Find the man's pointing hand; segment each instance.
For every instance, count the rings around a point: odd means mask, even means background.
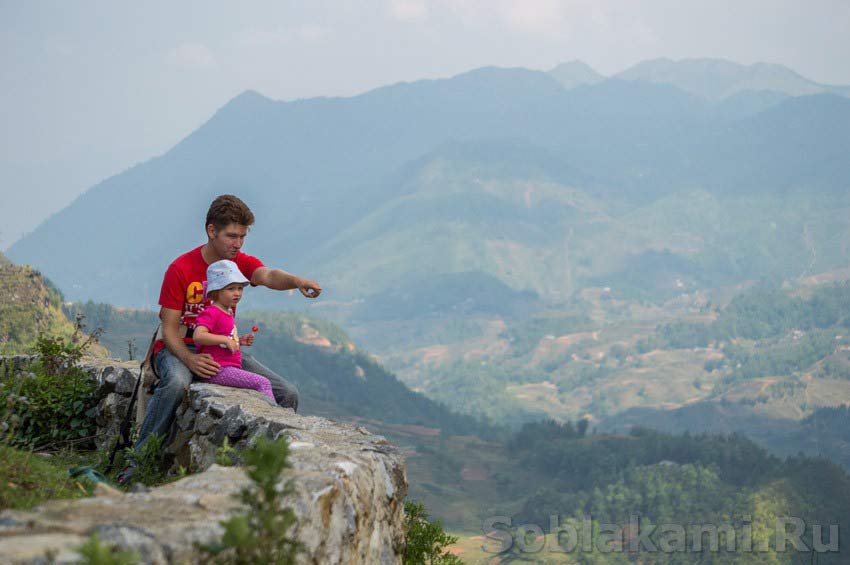
[[[297,288],[305,297],[310,298],[317,298],[320,294],[322,290],[320,285],[314,281],[305,279],[301,279]]]

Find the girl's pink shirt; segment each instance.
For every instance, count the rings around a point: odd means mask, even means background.
[[[209,304],[197,317],[196,326],[204,326],[213,334],[223,336],[229,336],[238,343],[238,334],[236,330],[235,317],[231,314],[225,312],[213,304]],[[231,353],[229,349],[215,345],[210,346],[199,346],[198,353],[209,353],[221,367],[229,366],[241,367],[241,352]]]

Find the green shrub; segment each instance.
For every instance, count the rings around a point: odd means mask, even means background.
[[[251,481],[250,485],[242,489],[238,496],[247,509],[245,513],[233,517],[221,524],[225,530],[221,542],[201,547],[203,561],[212,563],[245,565],[257,563],[282,565],[295,563],[296,554],[302,549],[300,543],[286,533],[295,524],[296,518],[292,509],[283,505],[283,498],[293,492],[292,480],[287,480],[282,488],[278,487],[284,470],[290,467],[288,460],[288,444],[284,438],[275,442],[260,438],[254,446],[241,454],[246,466],[246,472]]]
[[[167,472],[172,459],[166,459],[167,437],[159,434],[150,434],[142,446],[138,449],[132,446],[117,450],[114,459],[110,464],[110,458],[112,451],[121,440],[118,436],[112,438],[108,445],[98,451],[93,463],[93,467],[114,482],[119,483],[119,477],[125,468],[133,467],[132,476],[122,488],[129,489],[138,483],[148,486],[158,486],[184,477],[188,470],[179,465],[175,473]],[[138,428],[132,423],[129,437],[135,439],[138,435]]]
[[[117,549],[103,544],[95,532],[78,550],[82,558],[81,565],[132,565],[140,562],[140,557],[134,552],[117,550]]]
[[[405,513],[405,530],[406,544],[403,556],[403,563],[412,565],[429,564],[452,565],[463,563],[458,557],[444,550],[447,546],[456,543],[458,539],[445,533],[442,524],[439,520],[429,521],[423,502],[405,501],[404,507]]]
[[[137,450],[131,447],[125,448],[122,464],[134,466],[133,478],[127,486],[129,487],[136,483],[141,483],[147,486],[158,485],[168,481],[164,467],[165,443],[165,437],[158,434],[150,434],[142,446]]]
[[[81,340],[82,323],[78,320],[74,336],[68,341],[61,337],[39,336],[36,343],[36,352],[41,358],[13,382],[7,381],[0,383],[0,399],[6,409],[1,426],[8,434],[8,439],[15,445],[37,448],[52,445],[75,443],[91,444],[96,431],[94,416],[98,400],[96,379],[77,365],[87,348],[97,339],[98,332]]]

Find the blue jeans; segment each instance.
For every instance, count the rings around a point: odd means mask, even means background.
[[[166,437],[169,433],[177,409],[181,403],[194,376],[182,361],[174,355],[166,348],[157,353],[153,361],[160,379],[148,404],[135,446],[137,450],[144,444],[150,434],[157,434]],[[292,408],[297,411],[299,395],[297,389],[282,377],[247,354],[242,353],[242,369],[259,374],[269,379],[275,399],[280,406]],[[189,350],[195,351],[193,344],[188,344]]]

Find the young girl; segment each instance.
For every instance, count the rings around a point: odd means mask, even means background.
[[[192,340],[200,347],[198,353],[209,353],[222,369],[214,376],[205,380],[210,383],[239,388],[247,388],[260,391],[275,402],[270,382],[267,378],[241,369],[241,357],[239,339],[235,323],[235,308],[242,296],[243,288],[249,283],[233,261],[221,260],[209,265],[207,272],[207,296],[213,301],[197,317]],[[249,335],[246,344],[250,344],[253,335]]]

